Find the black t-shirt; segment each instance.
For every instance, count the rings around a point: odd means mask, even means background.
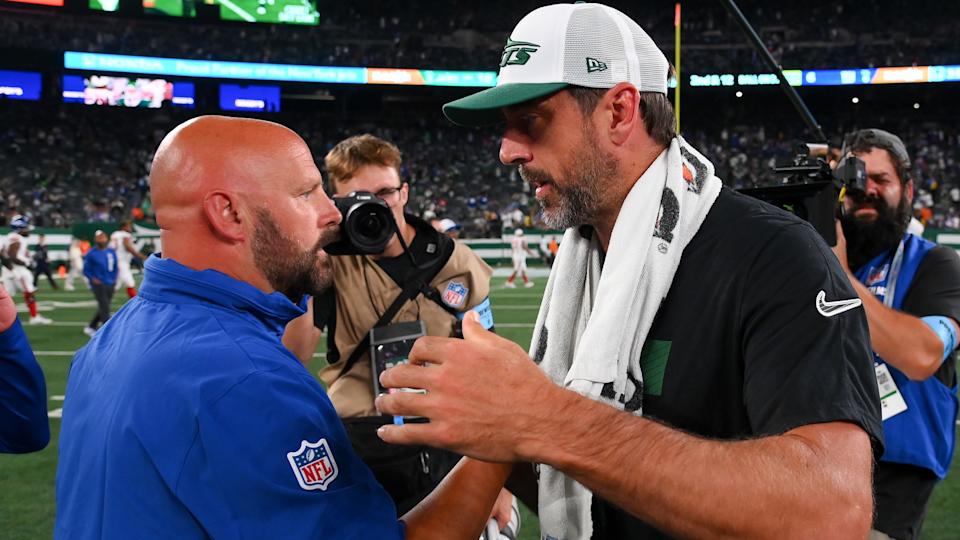
[[[936,246],[927,253],[919,266],[902,305],[902,311],[918,317],[933,316],[947,316],[960,324],[960,259],[954,249],[944,246]],[[955,357],[951,355],[941,366],[934,376],[948,387],[953,387],[956,371]]]
[[[705,438],[731,440],[780,434],[807,424],[846,421],[860,426],[871,436],[877,458],[882,452],[881,415],[865,314],[862,307],[830,316],[821,315],[816,302],[821,290],[828,301],[858,298],[833,253],[810,225],[784,211],[724,188],[700,229],[685,249],[669,292],[657,314],[641,356],[644,390],[643,415]],[[594,539],[635,539],[669,537],[601,499],[593,499]]]

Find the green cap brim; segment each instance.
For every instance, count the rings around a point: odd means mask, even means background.
[[[495,124],[505,119],[499,109],[550,95],[569,86],[569,83],[513,83],[490,88],[446,104],[442,107],[443,113],[452,123],[467,127],[485,126]]]

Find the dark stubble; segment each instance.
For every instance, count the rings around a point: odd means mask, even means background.
[[[257,220],[252,245],[255,265],[266,277],[273,288],[286,296],[294,302],[298,302],[304,294],[317,295],[329,288],[332,282],[332,272],[327,254],[321,251],[324,246],[336,238],[338,231],[335,226],[323,231],[315,245],[305,250],[301,250],[296,242],[283,232],[266,209],[260,208],[257,212]]]

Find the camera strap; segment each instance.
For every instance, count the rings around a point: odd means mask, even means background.
[[[453,252],[453,241],[445,236],[440,236],[440,255],[434,262],[420,274],[407,278],[401,288],[401,292],[384,312],[374,325],[374,327],[382,326],[390,323],[406,302],[410,301],[420,294],[424,294],[429,299],[437,303],[450,313],[455,314],[452,308],[443,303],[437,291],[430,287],[430,283],[446,264]],[[338,376],[342,377],[355,365],[365,351],[369,348],[370,338],[368,330],[346,361]]]

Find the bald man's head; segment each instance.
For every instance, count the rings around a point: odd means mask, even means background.
[[[263,290],[279,290],[291,296],[311,292],[296,284],[329,282],[326,254],[321,249],[338,234],[339,213],[322,189],[322,177],[305,142],[294,131],[275,123],[261,120],[212,116],[203,116],[181,124],[166,136],[155,154],[150,177],[151,196],[162,235],[164,257],[171,257],[193,268],[213,268],[258,285]],[[283,259],[296,258],[297,264],[278,267],[263,261],[264,252],[285,254]],[[281,251],[264,249],[267,241],[283,245]],[[259,274],[243,275],[248,266]],[[263,231],[280,231],[272,237]]]
[[[279,124],[262,120],[219,116],[202,116],[180,124],[164,138],[156,151],[151,169],[150,180],[151,194],[159,225],[164,228],[167,214],[177,214],[175,219],[184,218],[176,211],[186,206],[190,207],[209,190],[219,188],[243,192],[256,191],[277,167],[278,161],[288,159],[313,162],[309,149],[302,139],[293,131]]]

